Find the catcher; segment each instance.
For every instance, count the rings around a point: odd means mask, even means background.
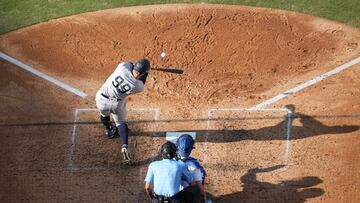
[[[194,202],[205,202],[206,198],[206,194],[204,186],[205,182],[205,178],[207,175],[205,170],[196,159],[190,156],[191,152],[194,148],[195,141],[194,140],[189,134],[183,134],[178,138],[176,143],[177,149],[177,154],[179,161],[185,163],[185,164],[192,175],[194,179],[195,185],[196,183],[195,187],[190,185],[185,181],[181,181],[181,186],[184,188],[189,188],[186,190],[194,192],[193,197],[194,198],[195,198]],[[196,194],[197,191],[200,191],[200,195]]]

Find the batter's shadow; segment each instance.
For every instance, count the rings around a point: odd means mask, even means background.
[[[296,112],[290,118],[286,117],[274,126],[270,126],[257,129],[231,129],[209,130],[196,130],[188,129],[183,131],[186,132],[191,131],[196,133],[196,142],[210,142],[217,143],[234,142],[244,140],[254,140],[258,141],[275,140],[287,140],[289,135],[289,140],[293,140],[304,139],[310,137],[329,134],[341,134],[353,132],[359,130],[359,126],[355,125],[333,125],[335,126],[325,125],[313,117],[302,113]],[[167,132],[135,132],[135,136],[146,136],[165,137]],[[294,120],[299,120],[302,125],[300,126],[291,125]],[[335,117],[350,117],[346,115],[340,115],[338,116],[332,116],[324,117],[332,119]],[[245,120],[240,120],[236,121],[232,120],[231,123],[238,122],[240,127],[242,122]],[[293,119],[290,121],[291,127],[289,133],[288,131],[289,119]],[[264,118],[251,118],[254,119],[264,120]],[[215,122],[222,122],[220,119]],[[226,122],[225,118],[223,122]]]
[[[243,140],[254,140],[258,141],[275,140],[294,140],[303,139],[316,136],[330,134],[334,135],[337,134],[342,134],[354,132],[359,130],[359,126],[355,125],[336,125],[332,126],[326,125],[317,120],[313,117],[300,113],[295,113],[291,118],[291,128],[288,130],[289,118],[284,119],[276,125],[257,129],[243,130],[245,129],[235,130],[214,130],[208,131],[198,132],[199,137],[197,141],[218,142],[233,142]],[[292,126],[292,122],[297,119],[298,119],[302,125],[301,126],[293,125]]]
[[[318,197],[324,194],[326,192],[324,190],[315,186],[323,182],[319,177],[312,176],[308,176],[297,179],[288,180],[282,181],[276,184],[268,182],[257,181],[257,174],[260,173],[270,172],[284,167],[284,165],[278,165],[273,167],[265,168],[254,168],[248,169],[246,173],[240,179],[240,184],[242,184],[243,191],[238,192],[231,194],[215,197],[210,194],[214,202],[265,202],[275,202],[273,203],[285,202],[300,203],[304,202],[308,199]]]

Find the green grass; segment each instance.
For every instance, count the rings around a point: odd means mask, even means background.
[[[216,0],[186,0],[113,0],[0,0],[0,34],[2,34],[22,27],[60,17],[67,16],[79,13],[117,7],[151,4],[176,3],[194,3],[203,2],[212,3],[235,4],[263,7],[276,8],[300,12],[325,18],[334,20],[351,25],[351,26],[360,27],[360,0],[222,0],[224,1]]]

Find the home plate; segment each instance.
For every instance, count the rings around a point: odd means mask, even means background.
[[[196,140],[196,132],[166,132],[166,140],[172,142],[172,143],[176,143],[177,140],[181,135],[186,134],[190,134],[188,135],[192,136],[193,139]]]

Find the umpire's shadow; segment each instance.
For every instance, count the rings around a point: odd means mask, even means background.
[[[234,142],[242,140],[287,140],[287,133],[288,117],[283,117],[280,122],[273,126],[270,126],[257,129],[230,129],[208,130],[191,130],[190,128],[183,131],[191,131],[196,132],[197,136],[196,141],[199,142],[204,142],[204,141],[217,143],[228,142]],[[328,134],[341,134],[353,132],[359,130],[359,126],[355,125],[339,125],[329,126],[322,123],[313,117],[308,115],[296,112],[291,117],[292,121],[299,120],[302,126],[298,126],[292,125],[291,130],[291,135],[290,139],[293,140],[302,139],[310,137]],[[135,130],[133,136],[146,136],[165,137],[165,132],[140,132]],[[346,117],[350,117],[346,115],[342,115],[324,117],[328,119]],[[243,118],[238,120],[232,120],[231,123],[238,122],[240,127],[242,122],[244,122]],[[268,118],[249,118],[261,122],[260,121]],[[221,122],[221,120],[217,120],[216,122]]]
[[[256,168],[249,169],[240,179],[241,183],[242,183],[243,191],[234,193],[232,194],[215,197],[211,197],[214,199],[214,202],[250,202],[275,202],[273,203],[286,202],[299,203],[304,202],[308,199],[317,197],[322,195],[326,192],[323,189],[315,187],[317,185],[323,182],[320,178],[313,176],[309,176],[298,179],[289,180],[283,181],[277,184],[266,182],[258,181],[256,175],[259,173],[270,172],[279,169],[283,167],[283,165],[278,165],[271,167],[262,169]]]

